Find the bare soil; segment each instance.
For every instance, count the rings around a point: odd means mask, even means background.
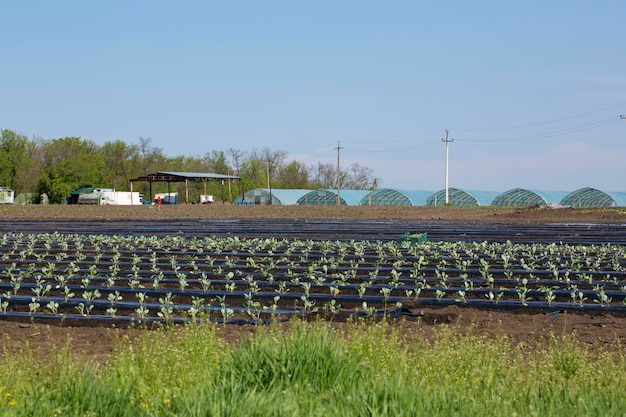
[[[0,208],[0,221],[25,220],[111,219],[190,218],[285,218],[348,219],[459,220],[489,222],[517,222],[540,223],[565,222],[596,223],[626,223],[626,208],[572,209],[465,207],[355,207],[237,206],[216,204],[210,205],[144,206],[134,207],[52,205],[48,206],[8,206]],[[584,346],[600,350],[620,350],[626,343],[626,317],[611,314],[530,312],[526,311],[484,311],[453,306],[442,308],[423,308],[423,317],[398,320],[394,324],[402,327],[408,341],[415,337],[431,337],[436,329],[447,326],[460,333],[472,332],[490,337],[507,336],[513,341],[531,347],[548,343],[552,336],[573,336]],[[69,343],[77,361],[105,362],[121,341],[152,330],[147,329],[76,325],[72,323],[50,324],[34,322],[0,321],[1,332],[0,347],[13,351],[24,349],[34,349],[43,353],[52,352]],[[230,342],[236,342],[241,336],[257,331],[253,326],[218,326],[218,334]]]

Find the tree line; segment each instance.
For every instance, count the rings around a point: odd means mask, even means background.
[[[158,171],[206,172],[242,177],[241,181],[234,181],[224,199],[230,202],[244,191],[256,188],[296,189],[332,189],[337,187],[337,167],[330,163],[305,164],[296,160],[289,160],[287,152],[266,147],[247,151],[230,148],[224,151],[212,150],[201,156],[166,156],[161,148],[154,146],[151,138],[140,137],[137,143],[127,143],[121,140],[107,141],[101,146],[91,140],[72,137],[53,139],[30,138],[5,128],[1,131],[0,146],[0,186],[9,188],[18,193],[34,193],[33,203],[38,203],[41,195],[46,194],[51,203],[63,203],[73,190],[85,187],[113,188],[119,191],[129,190],[129,180]],[[355,163],[340,172],[341,189],[375,189],[381,180],[374,176],[373,170]],[[210,180],[207,184],[207,192],[221,199],[222,193],[222,184]],[[150,190],[148,183],[138,182],[133,185],[133,191],[138,191],[147,196]],[[191,194],[194,199],[204,192],[202,184],[192,184]],[[152,193],[165,192],[167,186],[162,183],[152,183]],[[184,185],[171,183],[169,190],[182,192]]]

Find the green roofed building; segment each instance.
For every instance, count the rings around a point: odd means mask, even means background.
[[[568,194],[561,200],[560,204],[575,207],[605,207],[626,206],[626,192],[611,192],[603,191],[593,188],[587,187],[579,189]]]
[[[489,206],[493,200],[500,192],[484,191],[477,191],[463,190],[455,188],[449,188],[448,191],[450,204],[456,206]],[[446,191],[443,189],[433,194],[426,200],[425,205],[430,206],[441,206],[446,204]]]
[[[324,206],[337,205],[337,190],[321,189],[311,191],[298,199],[297,204],[300,205],[315,205]],[[370,192],[369,190],[340,190],[340,205],[355,206],[359,205],[362,198]]]
[[[234,202],[234,204],[241,204],[246,202],[252,204],[266,205],[270,204],[270,194],[271,196],[271,205],[295,205],[300,197],[310,192],[312,190],[304,189],[271,189],[261,189],[257,188],[245,192],[243,198],[240,195]]]
[[[545,191],[517,188],[515,188],[502,193],[495,197],[490,205],[499,206],[517,207],[530,206],[544,206],[548,204],[559,204],[568,192],[556,191]]]
[[[361,199],[360,205],[385,206],[423,206],[428,198],[435,192],[431,191],[411,190],[404,190],[388,188],[382,188],[370,192]]]

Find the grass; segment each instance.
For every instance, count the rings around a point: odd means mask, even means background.
[[[568,336],[554,337],[548,345],[538,346],[515,345],[505,337],[489,338],[476,333],[460,334],[452,327],[439,327],[432,339],[408,337],[397,327],[386,323],[352,324],[335,328],[323,323],[305,323],[294,321],[287,331],[278,327],[260,328],[238,342],[228,344],[218,336],[213,325],[191,325],[148,332],[133,340],[121,339],[116,352],[106,365],[78,365],[71,357],[69,345],[44,357],[28,350],[4,353],[4,365],[0,370],[0,414],[10,416],[212,416],[309,416],[326,415],[349,416],[484,416],[501,415],[582,416],[587,415],[620,416],[626,414],[626,400],[621,389],[626,385],[626,357],[621,349],[608,352],[589,351]]]

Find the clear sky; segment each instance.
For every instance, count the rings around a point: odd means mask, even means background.
[[[131,144],[146,136],[168,156],[201,156],[213,150],[268,148],[287,151],[289,157],[309,164],[336,161],[339,141],[342,167],[355,163],[372,168],[384,187],[441,191],[445,185],[445,130],[449,129],[449,186],[473,190],[504,191],[516,187],[569,192],[587,186],[609,191],[626,191],[626,120],[619,119],[626,111],[626,2],[622,0],[484,1],[380,1],[360,0],[330,1],[60,0],[0,0],[0,128],[46,139],[75,136],[101,143],[119,139]]]

